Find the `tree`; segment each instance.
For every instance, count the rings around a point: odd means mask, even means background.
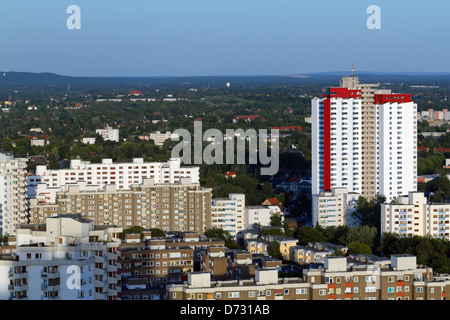
[[[164,237],[165,235],[164,231],[158,228],[152,228],[150,229],[151,233],[151,236],[154,237]]]
[[[307,244],[310,242],[325,242],[326,239],[322,232],[321,232],[319,228],[313,228],[309,226],[303,226],[299,228],[298,227],[296,236],[299,241],[300,244]]]
[[[348,233],[347,237],[347,241],[351,243],[352,242],[364,243],[368,245],[372,248],[376,245],[376,240],[378,233],[377,229],[374,227],[370,227],[366,225],[360,225],[362,226],[357,226],[351,229]]]
[[[206,238],[219,239],[224,241],[226,247],[231,249],[236,248],[240,248],[240,247],[234,240],[230,233],[230,232],[220,228],[214,227],[213,228],[207,229],[204,234]]]
[[[270,218],[270,225],[272,226],[276,226],[281,227],[281,220],[279,215],[277,214],[272,214]]]
[[[372,251],[369,245],[365,243],[357,242],[352,242],[348,244],[349,251],[347,251],[351,254],[372,254]]]
[[[282,257],[280,250],[280,244],[276,241],[274,241],[269,244],[267,249],[268,251],[268,255],[272,257],[272,258],[279,259],[280,259],[281,261]]]

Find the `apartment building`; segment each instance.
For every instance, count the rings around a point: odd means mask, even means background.
[[[252,300],[444,300],[450,287],[450,277],[434,277],[432,269],[416,265],[416,257],[408,255],[393,255],[389,266],[382,267],[364,264],[348,264],[346,257],[325,257],[323,267],[304,270],[302,278],[278,278],[278,269],[272,268],[263,269],[257,268],[253,279],[244,280],[212,281],[209,272],[197,272],[189,274],[187,283],[170,285],[166,287],[165,300],[225,300],[229,301]]]
[[[349,193],[357,193],[369,199],[380,193],[390,201],[399,195],[417,190],[417,106],[412,100],[410,94],[393,94],[389,91],[377,90],[375,85],[360,84],[356,77],[341,78],[341,87],[337,88],[332,87],[323,91],[322,98],[313,98],[312,103],[312,195],[318,195],[322,192],[329,192],[334,188],[346,188]],[[323,223],[335,224],[335,213],[329,214],[321,212]],[[314,211],[313,214],[318,222],[319,212]]]
[[[246,206],[244,209],[244,229],[248,229],[253,227],[254,225],[265,226],[271,226],[271,219],[272,215],[277,215],[281,218],[281,212],[279,206]]]
[[[244,215],[245,205],[245,194],[229,194],[229,198],[218,198],[212,199],[211,214],[211,226],[213,227],[220,228],[229,232],[234,238],[238,232],[245,229],[245,219]]]
[[[114,163],[112,159],[103,159],[101,163],[92,163],[75,159],[71,161],[70,168],[57,170],[49,169],[45,166],[37,166],[34,175],[27,176],[28,198],[36,198],[40,201],[54,201],[54,197],[56,192],[63,190],[65,186],[84,184],[91,189],[102,189],[105,185],[116,184],[118,190],[129,190],[133,184],[137,184],[142,183],[144,179],[152,179],[157,183],[163,183],[170,184],[177,183],[183,178],[191,178],[193,183],[199,183],[199,167],[181,167],[181,159],[177,158],[173,158],[166,162],[144,162],[144,158],[134,158],[131,162],[121,163]]]
[[[417,190],[417,106],[411,99],[412,94],[390,94],[388,95],[375,95],[374,100],[376,116],[376,132],[375,130],[376,154],[375,163],[377,168],[375,177],[376,181],[376,194],[384,195],[388,202],[400,195],[407,195],[409,192]]]
[[[167,139],[178,139],[179,137],[179,135],[175,133],[171,133],[170,131],[163,133],[159,131],[154,132],[150,133],[149,138],[151,140],[153,140],[155,145],[158,146],[162,147]]]
[[[211,189],[201,188],[198,183],[194,183],[189,179],[182,178],[179,183],[167,184],[158,184],[152,179],[144,179],[142,183],[133,185],[129,190],[118,189],[117,184],[105,185],[103,189],[94,191],[86,190],[80,190],[80,186],[69,186],[67,191],[57,192],[53,203],[39,202],[35,199],[30,199],[30,222],[35,223],[43,223],[49,217],[58,213],[67,214],[77,213],[92,220],[99,225],[115,225],[125,228],[133,226],[141,226],[147,229],[158,228],[164,231],[190,231],[202,234],[207,229],[211,227]]]
[[[358,219],[353,215],[356,211],[360,193],[349,193],[347,188],[332,188],[331,191],[323,191],[313,196],[313,213],[312,222],[313,226],[318,224],[325,228],[330,226],[334,227],[346,225],[352,227],[359,225]]]
[[[320,263],[324,263],[324,259],[326,256],[330,256],[333,254],[330,252],[321,250],[313,248],[306,246],[292,246],[290,249],[290,260],[297,263],[302,264],[300,265],[307,264]]]
[[[26,175],[27,177],[27,160],[23,158],[19,158],[15,159],[13,155],[2,153],[0,153],[0,228],[0,233],[3,235],[13,235],[17,227],[21,224],[27,223],[27,213],[28,209]]]
[[[420,192],[410,192],[408,196],[398,196],[396,203],[385,203],[381,205],[381,233],[394,233],[403,236],[428,236],[450,240],[450,204],[442,203],[428,203],[424,193]]]
[[[347,88],[353,90],[357,89],[361,90],[361,134],[360,138],[361,146],[361,195],[369,199],[376,195],[376,181],[374,177],[375,168],[376,168],[375,160],[377,152],[376,151],[376,145],[373,134],[376,130],[376,119],[374,101],[375,94],[390,94],[391,90],[385,90],[379,89],[379,84],[366,84],[360,83],[359,77],[354,76],[354,74],[350,77],[342,77],[340,80],[340,87]]]
[[[95,226],[93,221],[83,219],[78,215],[61,215],[47,219],[46,224],[30,224],[20,226],[16,232],[15,253],[8,255],[2,255],[0,262],[0,298],[12,300],[116,300],[120,291],[118,269],[119,265],[118,258],[120,254],[118,250],[120,243],[119,234],[123,228],[113,227]]]
[[[103,129],[96,129],[96,134],[101,135],[105,142],[106,141],[110,141],[119,142],[119,129],[115,129],[108,126],[108,125]]]
[[[328,191],[335,187],[345,187],[351,192],[362,193],[362,188],[361,178],[362,172],[361,168],[362,150],[361,137],[362,119],[361,108],[362,110],[361,90],[351,90],[347,88],[335,88],[333,87],[323,92],[321,99],[315,97],[312,102],[312,194],[318,194],[322,191]]]
[[[188,272],[194,271],[194,251],[192,247],[186,246],[166,247],[166,239],[150,239],[146,247],[133,248],[121,247],[120,263],[121,267],[119,271],[122,277],[129,278],[145,278],[147,286],[152,287],[159,284],[176,283],[180,283],[186,280]]]

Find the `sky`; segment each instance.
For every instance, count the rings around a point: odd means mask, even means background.
[[[435,0],[255,0],[15,0],[0,0],[0,71],[49,72],[71,76],[206,76],[231,75],[286,75],[350,70],[353,63],[359,71],[394,72],[450,72],[449,54],[450,50],[450,1]],[[73,4],[80,8],[80,29],[68,29],[67,21],[71,16],[66,9]],[[371,4],[380,7],[380,29],[369,29],[366,22],[373,14],[366,11]]]

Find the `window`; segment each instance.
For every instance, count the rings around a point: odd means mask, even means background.
[[[228,294],[228,298],[238,298],[240,297],[240,293],[238,292],[229,292]]]
[[[388,293],[395,293],[395,288],[393,287],[389,287],[388,289]]]
[[[416,292],[418,293],[422,293],[423,291],[423,287],[417,287]]]
[[[307,293],[307,289],[302,288],[300,289],[296,289],[296,294],[299,294],[297,295],[302,294],[306,294]]]
[[[320,289],[319,291],[319,295],[326,295],[326,290],[324,289]]]
[[[248,297],[251,298],[255,297],[256,296],[256,292],[254,291],[249,291],[248,293]]]

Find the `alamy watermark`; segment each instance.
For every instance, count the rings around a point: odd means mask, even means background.
[[[75,5],[71,5],[67,8],[66,12],[67,14],[71,14],[68,18],[66,22],[66,25],[69,30],[75,30],[73,29],[80,30],[81,28],[81,10],[79,6]]]
[[[371,14],[367,20],[366,25],[368,29],[372,30],[377,29],[381,29],[381,10],[379,6],[375,5],[372,5],[367,8],[367,14]]]
[[[193,158],[193,164],[224,164],[224,158],[226,164],[234,164],[235,160],[235,140],[237,141],[236,146],[236,160],[237,164],[245,164],[247,151],[246,146],[248,141],[248,160],[249,164],[258,164],[258,158],[260,164],[269,166],[261,168],[260,175],[273,175],[277,173],[279,168],[279,130],[273,128],[270,134],[267,133],[267,129],[260,129],[258,132],[254,129],[249,129],[245,131],[242,129],[227,129],[224,136],[220,130],[212,128],[207,130],[203,133],[201,121],[194,121],[194,138],[192,142],[191,133],[185,129],[177,129],[173,133],[172,141],[179,141],[180,136],[183,140],[174,147],[171,154],[173,158],[180,158],[183,164],[192,164],[192,143],[194,151]],[[203,151],[203,142],[211,142],[208,144]],[[270,143],[270,156],[268,151]]]

